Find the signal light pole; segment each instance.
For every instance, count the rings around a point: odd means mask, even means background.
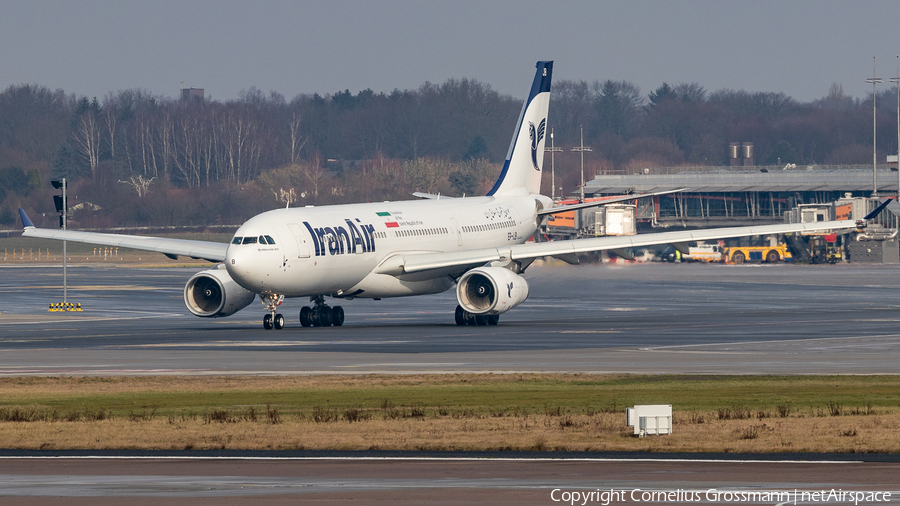
[[[590,147],[584,146],[583,141],[583,124],[581,127],[581,142],[580,146],[575,147],[570,150],[576,153],[576,151],[581,153],[581,179],[580,198],[580,202],[584,202],[585,195],[584,192],[585,181],[584,176],[584,152],[588,152],[592,151]]]
[[[900,200],[900,54],[897,57],[897,76],[889,79],[892,82],[897,84],[897,124],[898,146],[897,150],[898,164],[898,200]]]
[[[556,148],[554,145],[554,133],[552,125],[550,137],[551,141],[551,148],[545,148],[545,152],[551,152],[551,198],[554,203],[556,202],[555,191],[555,152],[563,152],[562,148]]]
[[[61,195],[54,196],[54,201],[57,211],[60,212],[60,228],[66,231],[67,211],[67,193],[66,195],[67,186],[65,177],[60,179],[51,181],[52,186],[57,189],[61,189]],[[67,305],[67,241],[63,240],[63,277],[64,281],[63,292],[64,298],[63,302],[65,308]]]
[[[873,77],[866,80],[867,83],[873,84],[873,192],[871,197],[876,198],[878,197],[877,183],[877,163],[876,140],[877,129],[876,122],[877,111],[876,106],[876,85],[879,83],[883,83],[883,79],[875,76],[875,58],[873,55]]]

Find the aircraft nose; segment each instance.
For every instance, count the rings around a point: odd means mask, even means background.
[[[254,263],[250,257],[252,250],[251,248],[242,248],[236,245],[230,245],[226,251],[225,263],[226,269],[233,280],[245,288],[252,291],[254,283]]]

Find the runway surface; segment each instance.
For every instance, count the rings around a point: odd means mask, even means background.
[[[882,504],[899,500],[900,490],[896,478],[900,465],[893,463],[851,462],[645,461],[627,460],[403,459],[342,460],[338,459],[0,459],[0,498],[19,505],[50,504],[64,497],[66,505],[147,504],[187,505],[202,504],[333,504],[337,503],[446,504],[665,504],[670,503],[719,504],[736,503],[753,504],[851,504],[863,494],[857,504]],[[603,501],[599,493],[615,493]],[[827,500],[829,493],[844,500]],[[589,502],[583,494],[596,493]]]
[[[397,299],[340,301],[347,315],[345,327],[302,328],[296,320],[302,299],[288,299],[281,308],[289,323],[286,329],[266,331],[261,327],[262,305],[257,301],[230,318],[202,319],[189,315],[182,301],[183,285],[196,269],[76,266],[69,269],[69,301],[83,304],[83,313],[53,313],[46,310],[48,303],[62,301],[60,266],[0,268],[0,375],[295,374],[336,373],[501,372],[591,372],[775,374],[872,374],[900,372],[900,289],[900,266],[884,265],[721,265],[635,264],[576,266],[534,266],[526,272],[531,294],[524,304],[502,315],[500,326],[458,327],[454,323],[455,293]]]
[[[347,322],[342,328],[301,328],[295,319],[303,300],[287,300],[282,308],[290,326],[280,331],[262,330],[262,306],[257,302],[230,318],[210,320],[193,317],[184,309],[181,290],[194,269],[79,266],[69,269],[70,301],[84,305],[82,313],[50,313],[46,305],[62,300],[60,267],[0,267],[0,375],[266,374],[468,372],[591,372],[757,374],[897,374],[900,370],[899,266],[683,265],[647,264],[618,266],[546,266],[529,268],[530,297],[523,305],[503,315],[499,327],[457,327],[453,322],[454,294],[376,301],[343,301]],[[802,493],[864,491],[883,495],[858,504],[882,504],[900,499],[897,462],[729,462],[620,460],[455,460],[95,458],[76,459],[63,455],[48,459],[0,458],[0,504],[240,504],[315,504],[387,502],[401,504],[604,504],[600,495],[587,502],[575,493],[616,492],[609,504],[676,503],[819,504],[825,500]],[[710,488],[722,493],[771,492],[788,495],[741,502],[736,495],[707,496]],[[659,500],[658,493],[676,493],[675,500]],[[701,494],[690,501],[685,492]]]

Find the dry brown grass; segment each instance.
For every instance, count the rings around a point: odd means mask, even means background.
[[[900,409],[894,399],[896,377],[713,378],[564,375],[459,375],[370,376],[70,378],[0,378],[0,448],[277,449],[507,450],[769,452],[900,452]],[[636,438],[625,424],[623,406],[646,402],[638,396],[646,389],[686,395],[675,406],[673,435]],[[860,406],[838,401],[822,401],[821,389],[836,395],[841,388],[856,393]],[[772,391],[806,389],[805,397],[794,397],[790,403],[769,405]],[[748,385],[761,400],[750,402],[733,391]],[[876,393],[863,398],[861,392],[876,392],[880,386],[888,394]]]
[[[620,414],[601,413],[592,415],[485,417],[434,417],[385,419],[381,414],[375,414],[372,419],[352,422],[341,416],[333,420],[319,423],[310,416],[282,417],[281,423],[272,423],[262,415],[256,420],[213,421],[204,416],[133,419],[110,419],[99,421],[0,422],[0,447],[35,449],[120,449],[273,449],[362,450],[369,449],[422,450],[688,451],[698,452],[899,452],[900,443],[895,433],[900,425],[900,414],[865,417],[791,418],[772,421],[746,420],[717,421],[703,424],[675,423],[672,435],[635,438]]]

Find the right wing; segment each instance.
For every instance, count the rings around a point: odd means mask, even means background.
[[[567,260],[575,258],[575,254],[595,251],[612,250],[662,244],[680,244],[692,241],[701,241],[750,236],[826,231],[856,228],[863,228],[894,200],[888,199],[861,220],[843,220],[822,222],[722,228],[654,233],[629,236],[611,236],[595,238],[520,244],[507,247],[478,249],[439,253],[400,254],[388,258],[376,269],[376,273],[398,276],[425,273],[459,275],[472,268],[479,267],[491,262],[528,261],[541,257],[555,257]]]
[[[123,247],[161,253],[173,258],[179,255],[216,262],[224,262],[228,243],[223,243],[141,236],[112,234],[37,228],[20,207],[19,211],[24,227],[23,236],[85,243],[117,247]]]
[[[628,236],[612,236],[595,238],[521,244],[498,248],[486,248],[453,252],[400,255],[390,258],[376,269],[377,273],[398,276],[432,271],[444,274],[455,274],[496,261],[500,262],[530,260],[541,257],[572,257],[578,253],[655,245],[721,239],[747,236],[810,232],[864,227],[864,220],[841,220],[825,222],[738,227],[656,233]]]

